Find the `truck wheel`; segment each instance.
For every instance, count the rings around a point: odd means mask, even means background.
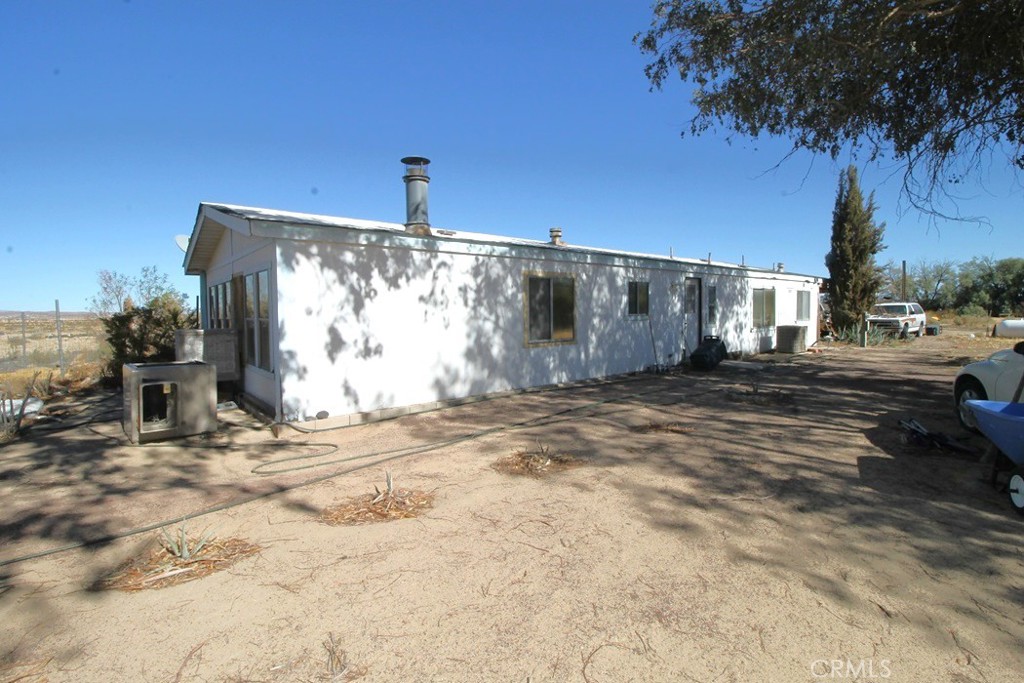
[[[923,336],[925,332],[925,326],[926,325],[923,324],[919,325],[915,334],[915,336],[919,338]]]

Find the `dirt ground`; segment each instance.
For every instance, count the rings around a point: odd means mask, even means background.
[[[355,428],[309,434],[285,430],[280,437],[239,410],[222,412],[218,435],[139,447],[126,445],[117,422],[97,421],[60,432],[41,432],[0,447],[0,681],[583,681],[781,681],[858,680],[1018,682],[1024,658],[1024,522],[986,481],[987,468],[977,457],[904,443],[898,420],[910,416],[981,451],[984,441],[961,432],[951,411],[951,381],[960,364],[988,352],[961,335],[947,334],[872,349],[843,348],[724,364],[713,372],[639,376],[551,391],[521,394]],[[219,507],[187,523],[190,530],[258,544],[261,550],[220,572],[169,587],[128,592],[96,589],[98,579],[159,543],[155,529],[118,539],[124,532]],[[433,494],[433,505],[414,518],[354,526],[330,526],[319,521],[322,510],[383,487],[387,468],[396,486]],[[497,460],[524,451],[572,458],[576,466],[517,477],[493,469]],[[118,409],[118,397],[94,396],[92,414]],[[90,545],[18,561],[28,555],[89,541]]]

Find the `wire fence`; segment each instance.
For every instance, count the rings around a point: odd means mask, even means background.
[[[94,313],[62,313],[57,302],[54,311],[44,312],[0,311],[0,375],[27,369],[51,370],[63,376],[70,368],[77,365],[102,362],[107,353],[106,335],[102,322]]]

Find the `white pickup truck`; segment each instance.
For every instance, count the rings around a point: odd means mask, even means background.
[[[876,304],[867,319],[868,327],[893,334],[897,334],[902,338],[906,338],[913,334],[918,337],[924,335],[926,324],[926,313],[918,303],[905,302],[893,303],[887,303]]]

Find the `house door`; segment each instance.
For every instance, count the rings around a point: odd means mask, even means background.
[[[244,276],[240,274],[233,274],[230,287],[231,299],[231,326],[236,332],[236,366],[238,370],[238,390],[245,391],[244,377],[245,373],[245,356],[244,352],[245,338],[244,332],[245,328],[244,300],[245,296],[244,285]]]
[[[686,278],[684,285],[684,294],[683,339],[687,357],[698,348],[703,335],[702,304],[701,278]]]

